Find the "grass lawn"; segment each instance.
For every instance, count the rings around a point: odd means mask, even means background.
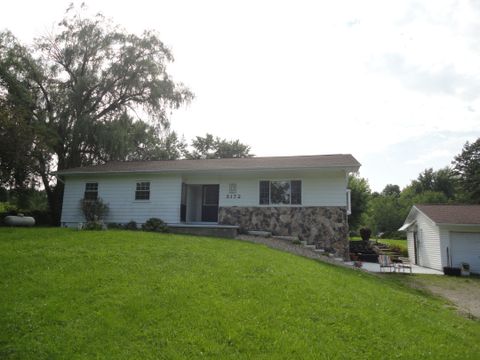
[[[0,359],[164,359],[189,358],[358,359],[477,359],[480,352],[480,322],[463,317],[445,306],[445,302],[396,281],[322,263],[246,242],[212,238],[124,231],[89,232],[64,229],[16,229],[0,228]]]

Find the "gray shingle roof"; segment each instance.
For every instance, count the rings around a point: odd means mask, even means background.
[[[416,205],[414,206],[426,215],[436,223],[439,224],[473,225],[477,224],[480,225],[480,205]]]
[[[217,159],[185,160],[149,161],[137,161],[111,162],[101,165],[74,168],[58,171],[58,175],[88,174],[107,173],[125,173],[136,172],[143,173],[150,172],[154,173],[169,172],[177,172],[239,170],[278,170],[301,169],[340,168],[346,168],[356,171],[361,165],[351,154],[336,154],[334,155],[287,156],[279,157],[264,157]]]

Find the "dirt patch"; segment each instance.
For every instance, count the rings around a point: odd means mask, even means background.
[[[410,277],[406,279],[412,287],[423,289],[430,292],[435,295],[443,297],[454,304],[457,308],[459,312],[475,318],[480,319],[480,276],[474,276],[466,278],[444,276],[432,275],[420,275],[416,276]]]

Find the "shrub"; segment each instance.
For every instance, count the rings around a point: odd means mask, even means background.
[[[5,212],[6,213],[14,211],[18,211],[17,210],[16,206],[8,202],[0,202],[0,211],[1,213]]]
[[[124,229],[124,226],[122,224],[118,223],[109,223],[106,225],[108,229]]]
[[[82,229],[85,230],[103,230],[105,229],[105,225],[103,222],[103,221],[96,220],[94,221],[89,221],[84,224]]]
[[[168,227],[164,221],[158,218],[150,218],[142,225],[142,229],[145,231],[163,232],[164,233],[169,231]]]
[[[85,199],[81,199],[80,202],[81,208],[85,218],[88,222],[92,221],[96,221],[103,218],[107,213],[109,209],[107,204],[104,203],[101,198],[98,198],[94,200]]]
[[[371,229],[364,227],[359,230],[360,234],[361,237],[364,242],[368,242],[370,238],[371,234]]]
[[[138,227],[136,222],[132,220],[130,221],[123,226],[125,230],[138,230]]]
[[[403,257],[404,256],[408,257],[408,250],[405,249],[405,248],[398,245],[389,245],[390,250],[394,252],[400,253]]]

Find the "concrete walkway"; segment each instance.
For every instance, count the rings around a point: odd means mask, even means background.
[[[343,259],[330,256],[322,251],[316,250],[311,246],[305,245],[294,245],[291,241],[275,237],[269,237],[245,235],[239,235],[235,239],[263,244],[273,248],[285,251],[312,259],[318,260],[335,265],[355,269],[353,261],[343,261]],[[412,274],[428,274],[443,275],[443,272],[427,268],[421,267],[416,265],[412,265]],[[362,262],[362,266],[360,269],[367,272],[380,273],[380,267],[378,263]],[[409,274],[409,270],[406,269],[404,274]]]
[[[436,270],[419,266],[415,265],[412,265],[412,273],[415,274],[426,274],[439,275],[443,275],[443,272]],[[362,269],[367,271],[369,272],[380,273],[380,265],[377,263],[362,262]],[[405,268],[405,272],[401,271],[399,272],[402,273],[409,274],[409,270]],[[351,265],[353,265],[353,262],[346,262],[346,264]],[[383,269],[383,272],[389,272],[389,269]]]

